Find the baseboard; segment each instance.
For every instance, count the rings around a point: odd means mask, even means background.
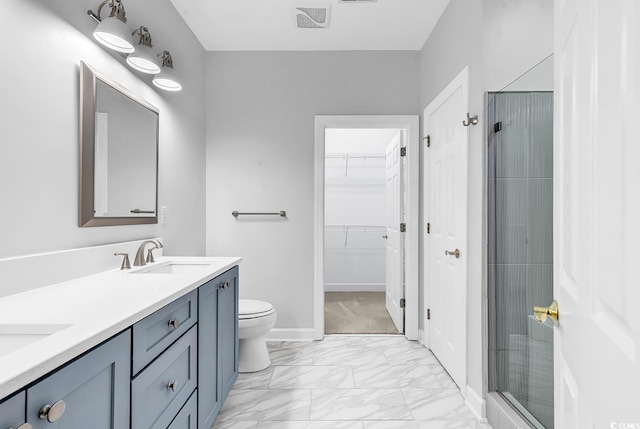
[[[325,283],[324,288],[324,292],[386,292],[386,284],[382,283]]]
[[[465,391],[465,403],[471,411],[480,422],[486,422],[486,403],[484,399],[473,389],[467,384]]]
[[[273,329],[267,334],[266,339],[273,341],[310,341],[314,339],[314,329],[310,328],[294,329],[296,328],[286,329],[281,328],[279,329]]]

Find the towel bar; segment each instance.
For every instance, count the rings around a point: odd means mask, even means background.
[[[234,211],[233,210],[232,215],[237,218],[238,216],[245,215],[252,215],[269,216],[273,215],[276,216],[286,217],[286,211],[282,210],[284,211],[274,212],[242,212]]]

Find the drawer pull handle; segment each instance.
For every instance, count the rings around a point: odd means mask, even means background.
[[[167,384],[167,390],[174,392],[176,391],[178,387],[178,383],[177,380],[175,380]]]
[[[52,405],[47,404],[42,407],[39,412],[39,419],[47,419],[48,422],[52,423],[57,421],[61,418],[64,413],[66,409],[66,405],[63,400],[59,400]]]
[[[175,329],[179,327],[180,323],[180,320],[177,318],[175,318],[170,320],[169,319],[168,324],[169,326]]]

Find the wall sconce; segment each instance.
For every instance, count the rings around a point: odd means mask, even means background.
[[[173,69],[173,65],[172,58],[169,51],[165,50],[157,56],[162,56],[162,65],[160,73],[155,75],[153,79],[153,84],[159,88],[170,91],[180,91],[182,88],[182,86],[175,77]]]
[[[142,25],[139,29],[134,31],[131,35],[138,34],[139,36],[139,42],[134,52],[129,54],[126,61],[131,67],[139,71],[149,74],[156,74],[160,73],[160,67],[157,63],[156,56],[152,49],[151,37],[147,28]]]
[[[93,33],[94,38],[103,45],[118,52],[129,53],[134,52],[135,49],[126,23],[125,10],[120,0],[105,0],[99,6],[96,13],[90,10],[86,13],[99,23]],[[110,16],[104,19],[100,18],[101,12],[103,8],[108,3],[111,9]]]

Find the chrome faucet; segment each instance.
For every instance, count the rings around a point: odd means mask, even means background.
[[[153,258],[151,253],[153,249],[163,248],[162,243],[155,239],[146,240],[142,242],[137,251],[134,261],[134,266],[142,266],[146,265],[146,262],[153,262]],[[146,244],[150,243],[155,246],[149,249],[149,255],[147,261],[145,261],[144,253]]]

